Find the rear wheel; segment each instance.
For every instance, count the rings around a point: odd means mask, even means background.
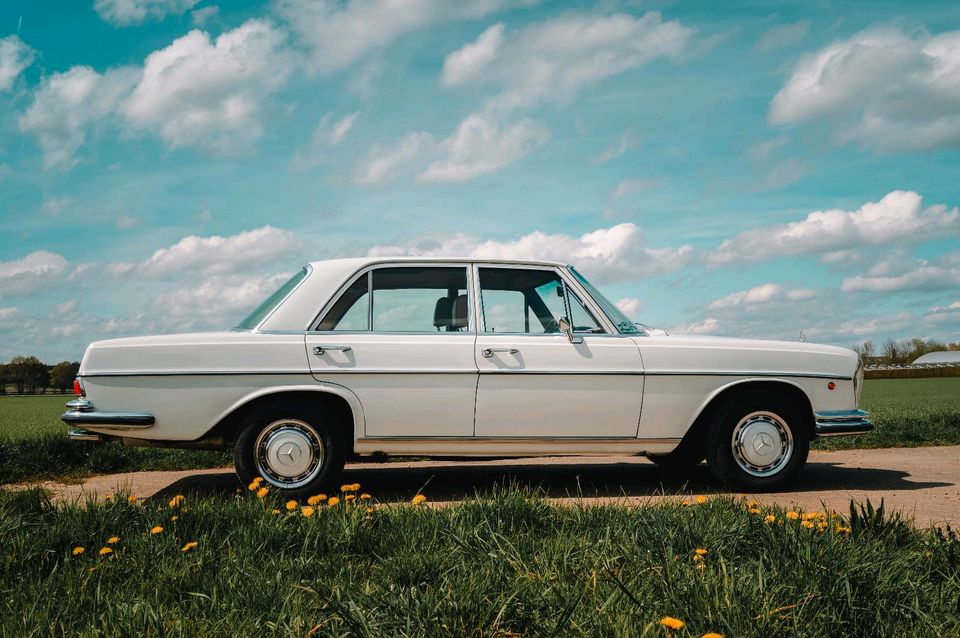
[[[766,391],[748,391],[732,397],[719,411],[708,435],[707,458],[712,473],[723,482],[735,488],[760,491],[780,488],[804,467],[809,449],[809,431],[802,410],[787,397]]]
[[[238,476],[245,485],[260,476],[266,485],[292,496],[310,495],[335,482],[342,471],[346,444],[334,416],[321,405],[305,400],[269,403],[253,409],[242,418],[234,452],[235,467]]]

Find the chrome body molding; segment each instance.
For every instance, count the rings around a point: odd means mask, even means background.
[[[90,401],[86,399],[81,397],[70,401],[66,403],[66,407],[73,411],[90,411],[94,409],[93,405]]]
[[[579,437],[362,437],[355,440],[354,451],[360,454],[384,453],[403,456],[407,455],[485,457],[512,457],[554,455],[561,456],[592,456],[661,454],[671,452],[680,442],[680,438],[631,438],[623,437],[601,438]]]
[[[815,413],[815,431],[817,436],[839,436],[865,434],[875,430],[872,422],[868,420],[869,413],[865,410],[846,410],[824,411]]]

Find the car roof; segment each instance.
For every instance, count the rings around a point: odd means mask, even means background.
[[[408,263],[487,263],[515,265],[532,265],[558,267],[564,267],[568,265],[562,262],[542,260],[471,257],[401,256],[369,256],[365,257],[341,258],[308,262],[316,269],[322,268],[325,264],[352,265],[358,269],[373,264]]]

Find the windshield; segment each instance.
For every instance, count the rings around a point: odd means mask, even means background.
[[[272,311],[299,283],[305,279],[308,273],[308,269],[304,267],[270,296],[242,321],[237,325],[235,329],[240,330],[254,330]]]
[[[629,318],[611,302],[595,287],[571,266],[569,270],[593,298],[616,327],[621,334],[637,334],[642,331],[635,325],[633,321]]]

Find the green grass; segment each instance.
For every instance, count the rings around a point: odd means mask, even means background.
[[[919,531],[881,512],[860,511],[852,520],[833,519],[824,531],[805,529],[773,507],[751,515],[742,501],[724,498],[688,507],[669,502],[647,507],[551,505],[530,492],[507,489],[450,507],[379,506],[368,516],[364,504],[321,508],[309,519],[268,497],[262,501],[247,493],[234,496],[190,496],[177,512],[163,500],[132,505],[120,496],[110,503],[53,508],[39,491],[0,492],[0,631],[1,635],[328,636],[668,636],[659,622],[665,616],[680,618],[687,626],[671,636],[700,636],[710,630],[728,636],[946,636],[960,632],[960,539],[937,530]],[[97,555],[110,536],[121,538],[108,558]],[[697,547],[708,550],[701,570],[692,558]],[[189,554],[180,550],[190,540],[199,543]],[[74,546],[86,547],[84,555],[72,556]],[[762,520],[771,512],[778,520],[771,525]],[[850,534],[835,530],[838,524],[852,527]],[[165,529],[158,535],[148,533],[155,524]]]
[[[59,418],[70,395],[29,397],[0,397],[0,483],[49,478],[76,478],[91,474],[141,470],[190,469],[228,466],[233,461],[226,452],[124,448],[117,444],[99,445],[79,444],[65,439],[65,427]],[[838,449],[960,444],[960,377],[894,380],[866,380],[861,403],[869,411],[877,429],[868,436],[821,439],[814,443],[814,449]]]

